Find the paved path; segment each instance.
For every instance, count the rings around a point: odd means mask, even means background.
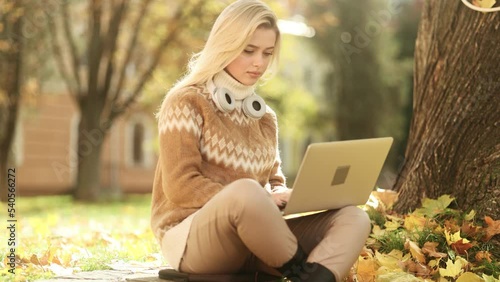
[[[76,273],[58,275],[52,279],[42,280],[38,280],[44,282],[51,282],[55,281],[64,282],[93,281],[93,282],[116,281],[145,282],[155,281],[158,282],[166,282],[170,280],[159,279],[158,275],[158,271],[163,268],[167,268],[170,266],[159,266],[153,263],[121,262],[111,264],[107,264],[112,270],[100,270],[85,272],[74,272]]]

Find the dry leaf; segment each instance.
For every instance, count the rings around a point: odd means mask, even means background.
[[[450,245],[453,249],[457,253],[461,255],[465,255],[466,254],[468,249],[469,249],[474,246],[470,243],[467,243],[463,241],[467,239],[461,239],[456,242],[455,242]]]
[[[382,210],[386,210],[391,208],[396,201],[398,197],[398,192],[392,190],[378,189],[376,190],[378,191],[373,191],[372,194],[373,195],[378,199],[379,203],[383,203],[383,207]]]
[[[445,220],[444,225],[446,230],[450,231],[450,232],[454,233],[458,231],[460,231],[460,225],[459,227],[455,219],[451,219],[449,220]]]
[[[477,261],[481,261],[486,260],[489,262],[492,262],[491,255],[491,253],[487,251],[480,251],[476,253],[475,258]]]
[[[358,259],[357,266],[356,275],[358,279],[358,281],[363,282],[374,282],[375,280],[375,272],[377,268],[377,264],[373,258],[369,257],[361,257]]]
[[[405,217],[404,225],[405,229],[410,230],[423,230],[425,226],[430,226],[430,222],[428,218],[419,215],[411,214]]]
[[[458,240],[462,240],[462,243],[468,243],[470,242],[466,239],[461,237],[460,232],[461,231],[458,231],[452,234],[446,230],[445,231],[445,235],[447,242],[448,245],[450,245],[454,243],[460,241]]]
[[[436,249],[439,244],[440,243],[434,242],[426,242],[423,247],[422,250],[423,253],[435,258],[443,258],[447,257],[447,254],[440,252],[439,253]]]
[[[415,274],[416,276],[423,277],[427,277],[431,275],[432,271],[426,264],[419,263],[415,262],[412,260],[406,260],[408,261],[401,262],[401,264],[406,271]]]
[[[461,227],[461,233],[470,238],[476,237],[480,229],[479,227],[473,225],[472,223],[464,221]]]
[[[441,268],[439,268],[439,274],[443,277],[449,277],[454,278],[461,274],[463,270],[461,269],[465,266],[464,265],[463,261],[462,261],[459,256],[454,263],[450,258],[446,263],[446,267],[445,269]]]
[[[426,260],[425,256],[420,248],[416,243],[411,241],[412,240],[407,239],[405,243],[405,249],[409,249],[412,256],[414,258],[420,263],[426,264]]]
[[[471,272],[466,272],[461,275],[460,276],[456,281],[457,282],[483,282],[483,279],[475,274]]]
[[[488,226],[485,230],[486,233],[484,239],[483,237],[483,241],[488,241],[494,236],[498,234],[500,234],[500,220],[494,220],[490,217],[489,216],[485,216],[484,219],[485,221]]]

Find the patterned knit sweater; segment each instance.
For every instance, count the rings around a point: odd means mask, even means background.
[[[274,190],[280,190],[286,187],[278,151],[277,124],[275,113],[268,107],[264,116],[258,120],[245,116],[241,108],[241,102],[237,103],[236,109],[228,114],[218,110],[206,85],[197,85],[184,88],[168,95],[164,101],[158,116],[158,123],[160,152],[153,186],[151,224],[155,236],[161,241],[164,233],[198,210],[217,193],[233,181],[243,178],[254,179],[270,192]],[[215,76],[213,81],[216,87],[226,87],[236,98],[237,102],[253,93],[253,88],[241,84],[224,71]]]

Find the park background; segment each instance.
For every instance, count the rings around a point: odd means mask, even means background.
[[[230,1],[201,0],[103,1],[24,0],[2,2],[2,17],[0,45],[2,68],[0,128],[2,177],[8,168],[15,168],[17,216],[21,221],[19,230],[20,261],[50,276],[53,272],[43,269],[53,264],[55,253],[66,253],[59,238],[78,238],[85,245],[94,240],[101,243],[82,252],[85,259],[66,258],[67,263],[88,260],[100,265],[117,257],[159,261],[154,242],[149,242],[139,251],[132,246],[150,240],[148,198],[152,184],[158,149],[155,113],[169,88],[186,71],[186,64],[192,54],[200,51],[216,16]],[[498,15],[478,13],[458,3],[439,4],[417,0],[340,1],[318,0],[312,1],[272,0],[266,1],[279,16],[283,42],[279,73],[258,87],[258,92],[279,115],[280,145],[284,171],[291,186],[306,147],[313,142],[393,136],[395,141],[377,184],[380,188],[406,191],[404,183],[415,186],[419,179],[434,178],[427,183],[435,188],[419,187],[419,196],[406,196],[398,211],[415,209],[423,197],[453,194],[454,186],[438,184],[464,182],[466,187],[458,190],[456,207],[465,213],[475,208],[480,216],[489,215],[498,218],[498,152],[498,80],[498,69],[490,69],[498,62],[498,55],[481,56],[475,53],[462,63],[485,71],[463,72],[478,85],[471,100],[458,105],[462,108],[444,109],[427,104],[431,122],[433,111],[446,116],[456,112],[461,119],[481,120],[483,128],[468,135],[488,136],[489,143],[476,143],[460,135],[449,134],[461,141],[458,146],[446,141],[447,127],[459,131],[465,124],[444,122],[439,133],[415,136],[412,140],[439,140],[427,144],[433,151],[422,155],[447,156],[447,160],[425,169],[432,170],[443,164],[439,177],[428,173],[415,178],[409,173],[416,167],[407,164],[426,160],[410,154],[424,150],[408,140],[415,108],[419,104],[415,93],[432,92],[414,89],[416,38],[423,12],[429,24],[439,25],[455,15],[457,31],[465,36],[474,34],[476,26],[486,25],[492,32],[481,31],[492,47],[498,42]],[[456,155],[479,154],[483,162],[474,160],[475,168],[484,172],[471,177],[456,165],[449,170],[444,167],[454,161],[465,163],[473,159],[456,159]],[[429,99],[436,105],[468,100],[457,93],[446,93],[447,84],[433,85],[421,80],[421,85],[443,90],[446,99]],[[480,195],[491,198],[480,206],[477,198],[464,197],[472,184],[486,187]],[[443,53],[468,41],[454,38],[445,42],[450,47],[437,55],[440,62],[449,59]],[[126,233],[113,234],[116,224],[130,228]],[[439,37],[441,31],[423,26],[428,33]],[[122,254],[106,251],[110,247],[129,250]],[[440,21],[432,18],[432,5],[436,6]],[[460,171],[474,182],[459,180]],[[450,76],[438,74],[433,75],[444,80]],[[482,54],[494,53],[475,47]],[[46,256],[46,263],[32,262],[38,260]],[[94,254],[89,256],[89,249],[96,247]],[[490,62],[489,67],[483,67],[482,61]],[[419,121],[413,121],[417,133]],[[95,253],[106,253],[103,259]],[[434,53],[420,55],[431,57]],[[484,104],[494,108],[479,107]]]

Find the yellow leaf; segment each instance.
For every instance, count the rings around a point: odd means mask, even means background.
[[[437,199],[430,199],[426,198],[423,200],[422,207],[414,211],[414,214],[418,214],[423,215],[429,217],[433,217],[438,214],[444,211],[450,204],[454,199],[455,198],[448,196],[450,195],[443,195]]]
[[[454,243],[460,241],[458,240],[463,240],[462,243],[469,243],[470,241],[465,238],[462,238],[460,235],[460,231],[458,231],[455,233],[451,233],[446,230],[445,231],[445,235],[447,242],[448,245],[450,245]]]
[[[413,214],[409,214],[405,219],[404,224],[405,229],[410,230],[423,230],[424,227],[428,225],[429,220],[426,218],[425,217]]]
[[[393,273],[388,273],[377,276],[376,282],[418,282],[422,281],[413,275],[408,273],[402,272],[391,272]]]
[[[464,219],[467,221],[469,221],[473,220],[476,214],[477,213],[473,210],[472,210],[466,215],[465,215]]]
[[[376,225],[374,225],[372,229],[372,231],[373,235],[378,236],[382,236],[384,235],[386,231],[380,228],[380,226]]]
[[[457,282],[482,282],[483,280],[482,278],[471,272],[466,272],[461,275],[460,276],[456,281]]]
[[[439,268],[439,274],[444,277],[450,277],[454,278],[461,274],[463,270],[462,270],[465,265],[467,265],[467,261],[466,260],[464,264],[464,259],[460,258],[462,257],[457,257],[454,263],[450,258],[446,263],[446,267],[445,269],[441,268]]]
[[[391,231],[396,230],[402,225],[398,222],[392,221],[386,221],[384,225],[387,231]]]
[[[400,268],[398,264],[403,258],[403,253],[399,250],[393,249],[390,253],[386,254],[382,254],[377,251],[375,254],[375,257],[379,265],[387,268],[392,270]]]
[[[426,264],[426,260],[425,256],[420,248],[416,243],[411,241],[412,240],[407,239],[405,243],[405,249],[409,249],[412,256],[414,258],[420,263]]]
[[[382,204],[382,210],[386,210],[391,208],[397,199],[399,194],[399,193],[392,190],[387,190],[378,188],[377,191],[373,191],[372,194],[375,198],[376,197],[379,202],[379,204]]]
[[[374,282],[375,280],[375,273],[377,266],[377,265],[374,259],[370,257],[360,257],[357,264],[356,275],[358,279],[358,281],[369,282]]]
[[[484,280],[484,282],[500,282],[500,279],[496,279],[495,277],[486,275],[487,274],[483,274],[482,277]]]
[[[474,5],[478,7],[485,8],[490,8],[494,6],[496,2],[495,0],[473,0],[472,3]]]

